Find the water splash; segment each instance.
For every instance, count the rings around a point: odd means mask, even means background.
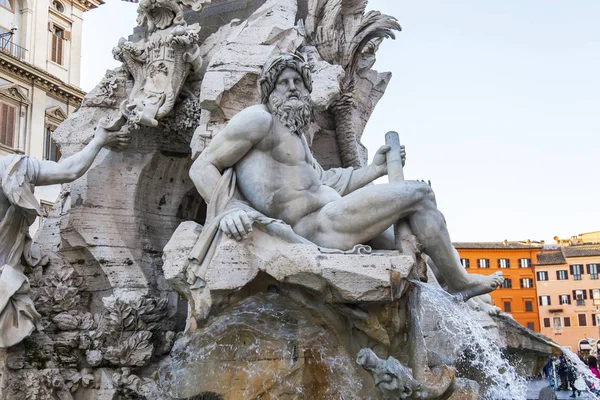
[[[483,399],[490,400],[508,399],[513,400],[526,399],[526,392],[527,388],[525,379],[518,374],[515,368],[503,357],[501,345],[483,327],[477,320],[475,312],[465,303],[456,302],[452,296],[445,291],[430,285],[415,282],[421,287],[421,308],[438,314],[432,317],[437,321],[437,327],[443,335],[447,335],[447,343],[454,354],[469,354],[463,361],[483,375],[483,381],[479,382],[484,390]]]
[[[577,355],[567,348],[553,344],[556,347],[560,349],[568,360],[574,367],[576,371],[576,376],[579,378],[583,378],[588,384],[592,384],[595,389],[600,389],[600,379],[596,378],[591,372],[588,366],[582,361],[581,361]],[[600,396],[594,395],[591,391],[587,393],[590,398],[600,399]]]

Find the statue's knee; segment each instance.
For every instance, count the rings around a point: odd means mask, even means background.
[[[430,185],[424,182],[415,182],[416,184],[416,189],[418,196],[421,200],[428,201],[435,203],[435,195]]]

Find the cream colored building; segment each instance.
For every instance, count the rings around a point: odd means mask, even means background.
[[[0,156],[11,153],[24,154],[37,158],[57,160],[60,156],[50,136],[51,132],[72,112],[80,105],[84,95],[80,88],[80,72],[83,13],[103,4],[104,0],[0,0]],[[44,209],[50,207],[59,194],[60,186],[36,187],[36,196],[41,202]],[[32,226],[32,232],[39,227],[37,223]]]
[[[548,249],[538,253],[535,268],[535,273],[541,333],[551,338],[561,345],[569,347],[573,351],[578,352],[582,340],[587,340],[592,346],[596,347],[596,341],[600,346],[600,277],[600,243],[593,241],[585,242],[577,240],[570,242],[560,241],[561,245],[554,249]],[[592,239],[596,235],[586,234],[586,238]]]

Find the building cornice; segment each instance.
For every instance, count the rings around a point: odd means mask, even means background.
[[[30,82],[46,91],[49,94],[64,100],[69,99],[72,101],[81,102],[86,93],[79,88],[66,83],[57,77],[37,67],[13,57],[0,51],[0,71],[7,73],[19,79]]]
[[[93,9],[105,4],[105,1],[101,0],[73,0],[72,4],[76,7],[85,12]]]

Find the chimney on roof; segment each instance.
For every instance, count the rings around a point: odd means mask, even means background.
[[[503,244],[505,247],[508,246],[508,243],[507,239],[504,239]]]

